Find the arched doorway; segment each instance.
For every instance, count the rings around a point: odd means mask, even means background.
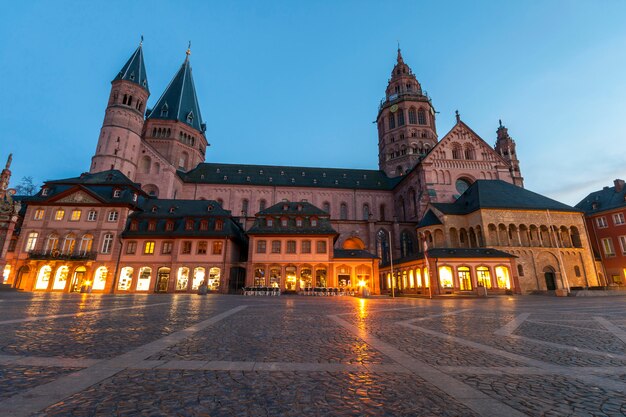
[[[72,283],[70,289],[71,292],[79,292],[82,287],[86,287],[92,285],[86,278],[86,268],[82,266],[75,269],[73,276]]]
[[[31,269],[27,266],[24,266],[20,267],[16,276],[15,283],[13,287],[19,289],[21,287],[23,279],[29,274],[30,270]]]
[[[557,289],[556,282],[556,277],[555,270],[551,267],[548,267],[544,268],[544,276],[546,284],[546,287],[548,291],[552,291]]]
[[[170,275],[170,268],[166,267],[162,267],[158,269],[156,283],[155,292],[167,292]]]

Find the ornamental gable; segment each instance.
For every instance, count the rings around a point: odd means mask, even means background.
[[[85,192],[81,190],[75,192],[61,198],[54,202],[60,203],[75,204],[97,204],[102,203],[92,196]]]

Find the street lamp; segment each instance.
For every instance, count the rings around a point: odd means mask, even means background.
[[[389,250],[390,265],[391,277],[391,286],[392,298],[395,298],[395,279],[393,267],[392,243],[391,238],[391,231],[388,231],[389,241],[389,246],[388,244]],[[381,244],[381,253],[383,249],[382,244],[383,240],[384,242],[385,236],[385,232],[382,228],[378,233],[378,237]]]

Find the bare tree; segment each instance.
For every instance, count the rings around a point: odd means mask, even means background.
[[[39,187],[34,182],[32,176],[25,176],[15,188],[17,195],[25,195],[30,196],[36,194]]]

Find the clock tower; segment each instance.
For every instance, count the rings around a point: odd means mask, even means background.
[[[404,63],[400,49],[398,49],[397,62],[393,69],[386,91],[385,97],[380,104],[377,119],[379,142],[379,168],[385,172],[389,177],[397,177],[405,174],[413,168],[434,146],[437,142],[437,138],[435,122],[435,112],[430,99],[422,88],[409,66]]]

